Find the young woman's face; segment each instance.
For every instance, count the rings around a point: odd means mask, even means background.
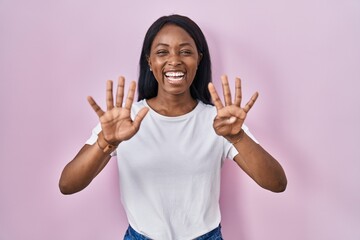
[[[154,39],[151,47],[150,54],[148,59],[149,65],[158,83],[158,96],[162,94],[169,94],[173,95],[190,94],[190,87],[196,74],[197,68],[201,58],[199,54],[194,41],[191,37],[185,30],[178,26],[169,24],[164,26],[158,33]]]

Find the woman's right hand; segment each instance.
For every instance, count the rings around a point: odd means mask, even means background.
[[[116,94],[115,105],[114,107],[113,90],[113,82],[110,80],[107,81],[106,88],[106,100],[107,110],[103,111],[90,95],[87,99],[89,103],[98,116],[100,121],[103,135],[106,141],[111,144],[116,145],[125,140],[127,140],[134,136],[139,129],[141,123],[147,113],[149,109],[144,107],[144,108],[140,110],[134,120],[131,119],[131,107],[133,103],[135,93],[136,85],[135,81],[131,81],[124,107],[123,105],[124,91],[125,80],[124,77],[119,77]]]

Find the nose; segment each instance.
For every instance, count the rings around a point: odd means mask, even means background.
[[[174,54],[170,54],[168,60],[167,59],[167,64],[171,66],[176,66],[181,65],[182,62],[181,61],[179,54],[173,53]]]

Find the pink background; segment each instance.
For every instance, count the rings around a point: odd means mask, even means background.
[[[1,109],[0,180],[0,240],[21,240],[25,239],[48,240],[76,239],[81,240],[121,240],[127,224],[119,198],[116,160],[112,161],[86,190],[71,196],[61,196],[57,184],[62,168],[79,150],[98,120],[86,100],[86,95],[93,95],[104,107],[105,81],[123,74],[129,80],[137,78],[138,61],[143,37],[150,24],[160,16],[175,13],[188,15],[199,24],[207,37],[212,55],[215,84],[219,88],[219,76],[226,72],[231,79],[241,76],[246,100],[256,90],[260,92],[260,97],[248,117],[247,124],[262,145],[280,161],[286,171],[289,183],[287,191],[278,195],[261,189],[233,163],[229,161],[224,165],[221,204],[223,215],[223,231],[225,239],[232,240],[290,239],[305,240],[360,239],[360,148],[359,144],[360,126],[360,0],[312,0],[294,1],[282,0],[196,1],[192,0],[174,1],[155,0],[151,1],[80,0],[76,1],[26,0],[0,0],[0,105]]]

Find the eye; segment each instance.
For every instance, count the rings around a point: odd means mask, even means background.
[[[158,56],[164,56],[169,52],[166,50],[160,49],[162,50],[158,50],[154,53]]]
[[[183,49],[185,50],[181,50],[180,53],[182,55],[187,56],[192,55],[192,51],[187,49]]]

